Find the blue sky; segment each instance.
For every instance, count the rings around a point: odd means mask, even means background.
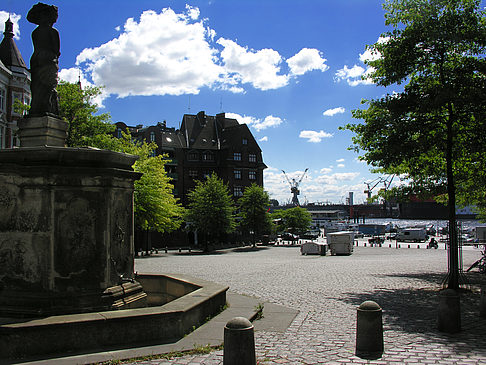
[[[352,132],[338,130],[339,126],[352,122],[351,110],[360,108],[360,100],[379,97],[386,91],[359,78],[368,68],[362,61],[369,55],[365,52],[365,45],[375,43],[386,29],[381,1],[373,0],[229,0],[172,1],[167,0],[70,0],[48,2],[59,7],[59,19],[55,25],[61,37],[60,78],[75,82],[81,72],[84,84],[105,85],[105,94],[99,102],[115,121],[122,121],[130,125],[150,125],[166,119],[168,126],[178,127],[184,113],[196,113],[203,110],[210,115],[225,112],[248,124],[263,151],[263,158],[268,167],[265,173],[265,188],[272,197],[283,203],[291,199],[290,189],[281,171],[285,170],[290,178],[299,178],[305,169],[310,168],[301,185],[300,202],[343,202],[350,191],[354,192],[354,203],[364,202],[365,183],[378,177],[370,173],[367,165],[357,160],[357,154],[347,150],[351,143]],[[0,19],[2,26],[9,12],[15,24],[16,42],[27,64],[32,53],[30,35],[35,26],[25,20],[27,12],[38,1],[16,0],[1,0]]]

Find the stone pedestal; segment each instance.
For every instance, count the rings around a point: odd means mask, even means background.
[[[115,152],[85,148],[34,147],[0,151],[0,316],[42,316],[56,314],[75,313],[136,307],[145,305],[146,296],[140,285],[134,279],[133,212],[133,199],[134,181],[140,177],[131,168],[137,157]]]
[[[22,119],[18,122],[19,132],[19,136],[21,143],[21,147],[50,146],[64,147],[67,136],[68,123],[61,119],[51,116],[44,116],[40,117],[30,117]]]

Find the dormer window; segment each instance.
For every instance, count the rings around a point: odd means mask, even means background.
[[[194,161],[198,161],[199,160],[199,156],[198,152],[194,151],[193,152],[189,152],[188,156],[188,160]]]
[[[155,142],[156,136],[155,137],[155,132],[150,132],[150,142]]]
[[[203,161],[212,161],[214,160],[214,156],[212,152],[204,152],[202,156]]]
[[[243,138],[242,140],[242,144],[245,145],[249,144],[248,143],[248,139],[247,138]]]

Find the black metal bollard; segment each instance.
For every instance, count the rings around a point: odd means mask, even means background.
[[[254,327],[248,319],[241,317],[236,317],[228,321],[224,329],[224,340],[223,365],[255,365],[256,361],[254,335]]]
[[[382,309],[375,301],[364,301],[357,309],[356,347],[356,356],[365,359],[377,359],[382,356],[384,349],[383,332],[382,313]]]
[[[484,285],[481,289],[480,306],[480,317],[486,317],[486,288]]]
[[[458,333],[461,329],[460,298],[458,294],[455,290],[451,289],[444,289],[439,292],[438,322],[438,330],[442,332],[451,333]]]

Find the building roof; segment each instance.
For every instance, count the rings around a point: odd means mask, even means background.
[[[17,47],[13,38],[14,37],[13,28],[13,24],[9,18],[5,23],[4,37],[0,45],[0,60],[3,64],[9,68],[13,66],[27,69],[27,67],[18,48]]]

